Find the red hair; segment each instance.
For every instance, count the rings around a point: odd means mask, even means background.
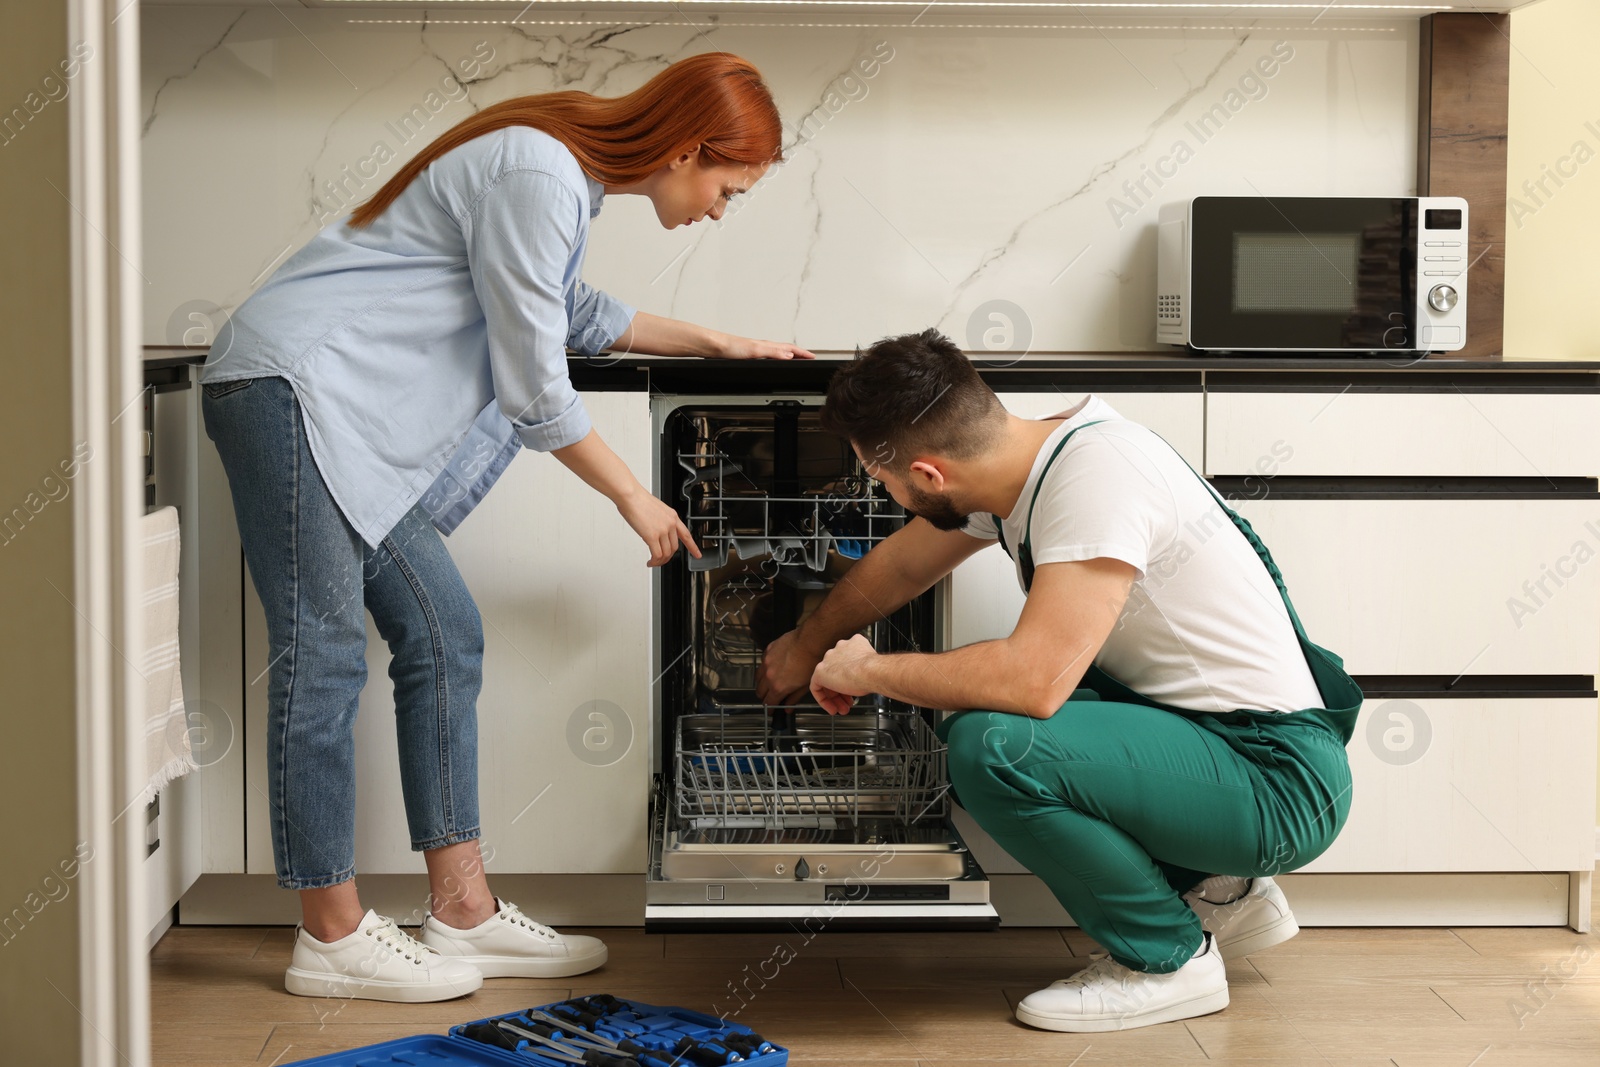
[[[347,225],[365,228],[435,159],[470,140],[507,126],[522,125],[542,130],[566,145],[586,175],[605,185],[626,185],[643,179],[673,159],[699,146],[701,165],[741,164],[762,165],[781,161],[781,119],[770,92],[753,64],[725,52],[699,54],[673,63],[633,92],[607,99],[573,90],[518,97],[495,104],[451,127],[410,160],[369,199],[353,211]]]

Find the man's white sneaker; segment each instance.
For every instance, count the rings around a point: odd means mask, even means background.
[[[1209,1014],[1227,1008],[1229,997],[1224,966],[1213,938],[1207,935],[1201,949],[1179,969],[1163,975],[1134,971],[1106,956],[1097,956],[1082,970],[1024,998],[1016,1007],[1016,1019],[1031,1026],[1061,1032],[1099,1032],[1129,1029]]]
[[[598,968],[606,962],[609,951],[600,939],[583,935],[563,935],[524,916],[516,906],[496,898],[497,913],[470,930],[457,929],[440,922],[431,915],[424,920],[421,935],[423,943],[447,957],[462,960],[475,966],[487,977],[526,977],[549,978],[579,975]]]
[[[327,944],[298,929],[285,989],[295,995],[403,1002],[433,1002],[464,996],[482,987],[483,974],[469,963],[439,955],[401,930],[392,920],[368,910],[354,933]]]
[[[1300,931],[1282,891],[1271,878],[1261,877],[1250,880],[1243,894],[1225,903],[1215,903],[1216,895],[1209,892],[1208,885],[1214,879],[1208,879],[1184,896],[1185,902],[1197,913],[1204,930],[1216,937],[1223,960],[1230,960],[1263,950],[1288,940]]]

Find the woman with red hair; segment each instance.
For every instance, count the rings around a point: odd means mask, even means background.
[[[485,109],[443,133],[356,210],[322,230],[240,306],[219,336],[201,373],[203,414],[228,476],[245,557],[265,611],[270,645],[267,762],[274,859],[280,885],[298,891],[303,915],[285,985],[293,994],[405,1001],[439,1000],[470,993],[488,976],[573,976],[604,964],[607,948],[595,938],[559,935],[488,892],[479,849],[475,707],[484,648],[480,616],[441,540],[475,506],[522,445],[548,452],[612,502],[659,566],[682,548],[700,554],[674,508],[652,496],[594,430],[567,374],[566,349],[730,358],[810,358],[793,344],[747,339],[640,312],[579,280],[590,222],[606,193],[647,195],[664,227],[717,218],[781,156],[779,114],[754,66],[716,52],[676,62],[630,94],[608,99],[571,91],[516,98]],[[417,939],[360,905],[354,880],[354,719],[365,678],[366,610],[391,650],[403,795],[413,848],[424,853],[430,881],[430,912]]]

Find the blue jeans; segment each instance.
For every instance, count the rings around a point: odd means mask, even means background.
[[[354,876],[355,798],[354,722],[366,676],[366,610],[390,649],[402,788],[412,847],[420,851],[478,838],[476,699],[480,689],[483,642],[481,617],[438,533],[421,507],[411,509],[374,551],[365,545],[333,500],[311,456],[300,407],[289,382],[276,376],[203,385],[202,408],[207,435],[215,442],[229,481],[246,563],[265,611],[269,643],[267,754],[272,841],[279,885],[293,889],[322,888]]]

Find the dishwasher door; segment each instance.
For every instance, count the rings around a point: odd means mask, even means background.
[[[862,469],[848,443],[820,430],[813,401],[781,400],[760,405],[662,400],[658,400],[660,495],[677,504],[704,555],[698,561],[680,556],[661,575],[656,654],[661,665],[652,727],[654,776],[646,929],[761,929],[774,927],[992,929],[998,924],[987,879],[952,824],[945,747],[933,731],[936,713],[875,697],[863,698],[847,716],[831,716],[812,703],[790,708],[763,706],[755,694],[755,677],[765,645],[803,620],[868,550],[906,522],[906,515]],[[883,652],[933,649],[936,594],[929,592],[862,631]]]

